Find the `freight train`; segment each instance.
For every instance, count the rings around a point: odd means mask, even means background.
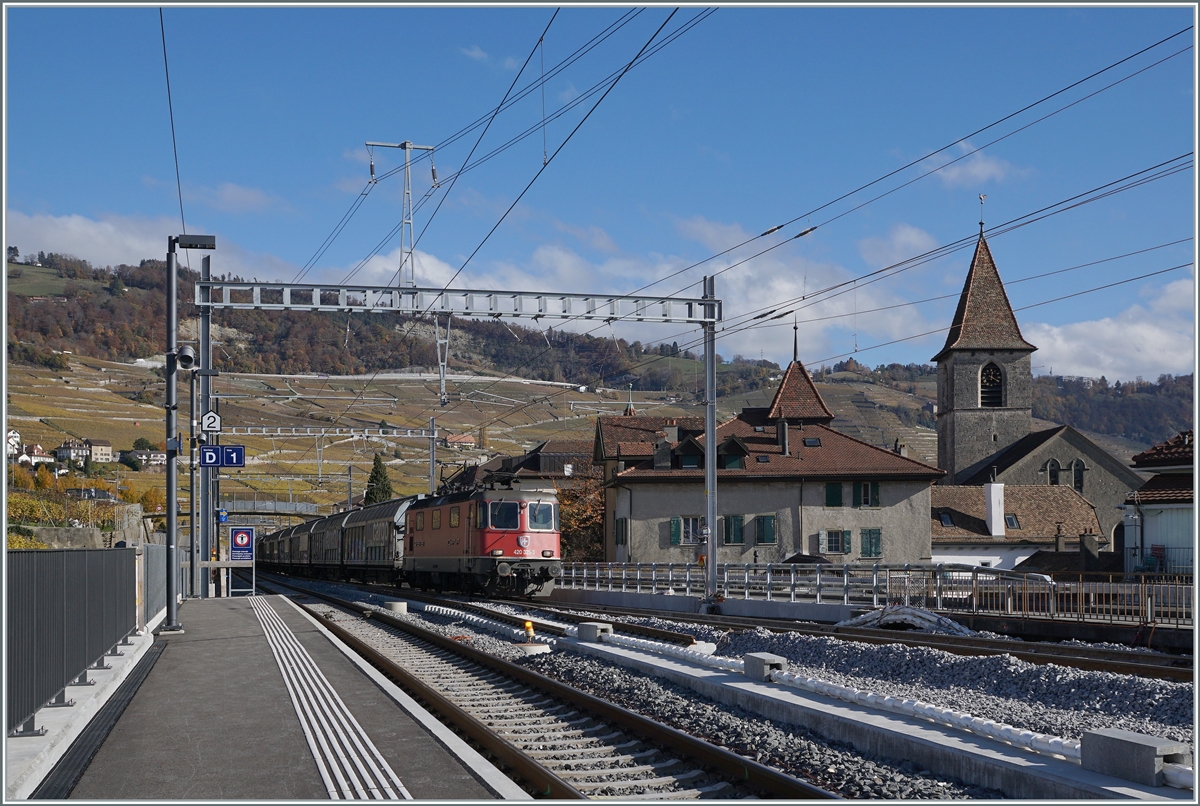
[[[477,592],[493,595],[546,596],[562,573],[559,505],[555,493],[502,489],[476,490],[399,498],[292,526],[266,536],[260,541],[258,562],[264,570],[314,578],[408,585],[421,590]]]

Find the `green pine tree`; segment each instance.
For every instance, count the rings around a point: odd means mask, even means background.
[[[373,467],[367,483],[367,488],[364,500],[365,506],[388,500],[393,497],[393,492],[386,468],[380,455],[376,453],[374,457]]]

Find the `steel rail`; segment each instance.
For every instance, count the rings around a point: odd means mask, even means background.
[[[401,589],[388,585],[354,582],[338,582],[368,592],[398,597],[465,610],[499,621],[521,627],[527,621],[532,621],[540,631],[550,635],[563,636],[567,633],[563,628],[536,617],[520,616],[498,612],[487,607],[459,601],[444,599],[410,589]],[[617,623],[612,625],[615,632],[688,647],[697,642],[691,634],[634,624]],[[502,604],[521,606],[550,611],[575,624],[595,620],[590,617],[560,611],[553,607],[525,599],[512,599],[492,598],[487,600]]]
[[[792,622],[781,625],[780,620],[698,614],[667,613],[620,607],[590,604],[577,607],[589,611],[699,623],[717,627],[736,628],[763,628],[776,632],[794,632],[821,637],[829,637],[875,644],[903,644],[907,646],[933,648],[960,655],[983,656],[1007,654],[1024,661],[1036,664],[1054,664],[1086,670],[1125,674],[1184,682],[1194,680],[1194,667],[1190,658],[1162,653],[1148,653],[1066,646],[966,637],[908,633],[896,630],[806,625]],[[542,608],[558,612],[564,605]]]
[[[682,753],[754,788],[788,799],[841,799],[835,794],[782,772],[632,712],[627,709],[573,688],[532,670],[491,655],[384,613],[322,593],[307,590],[274,579],[272,583],[327,602],[411,634],[521,682],[548,695],[570,703],[603,719]],[[359,646],[366,649],[365,658],[387,675],[401,677],[406,685],[409,675],[389,660],[335,624],[322,620],[324,625],[358,651]],[[452,705],[455,716],[476,724],[482,733],[470,735],[490,751],[494,751],[492,743],[504,741],[422,682],[421,690],[431,692],[431,703]],[[543,781],[552,789],[560,783],[564,787],[575,789],[548,771],[537,772],[530,770],[531,780]],[[512,748],[513,758],[520,763],[522,757],[532,764],[537,763],[516,748]],[[557,795],[548,790],[551,797],[578,797],[573,795]]]

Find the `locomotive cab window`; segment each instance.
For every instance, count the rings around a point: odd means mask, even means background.
[[[457,528],[460,524],[460,508],[457,506],[452,506],[449,511],[449,526],[452,528]]]
[[[431,529],[437,530],[441,528],[441,510],[434,509],[431,513]]]
[[[531,530],[546,531],[554,529],[554,506],[549,503],[536,502],[530,504],[528,510],[528,528]]]
[[[511,502],[493,501],[490,506],[490,521],[492,529],[513,530],[518,529],[519,511],[517,502]]]

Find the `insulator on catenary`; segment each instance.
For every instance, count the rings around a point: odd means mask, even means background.
[[[370,177],[373,181],[375,177],[375,170],[374,168],[373,157],[370,161]]]
[[[436,170],[436,166],[431,164],[432,181],[435,188],[439,184]]]

